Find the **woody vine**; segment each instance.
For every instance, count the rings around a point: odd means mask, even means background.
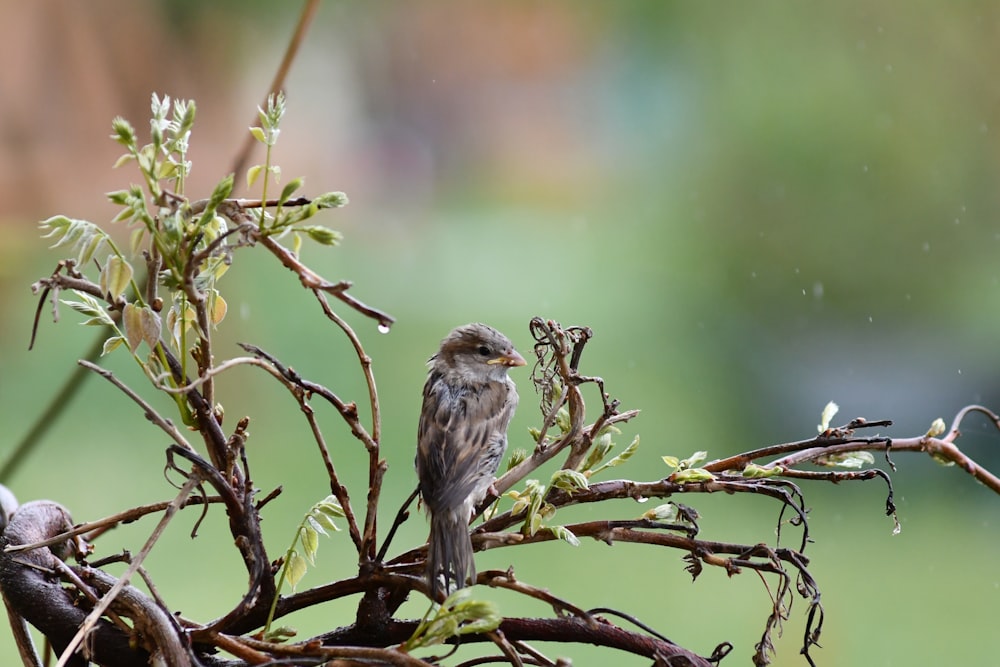
[[[514,435],[504,470],[470,528],[475,550],[502,549],[509,553],[510,569],[479,571],[475,586],[435,598],[424,576],[427,544],[397,544],[395,531],[413,512],[414,493],[402,508],[385,508],[381,492],[387,474],[413,480],[412,459],[387,461],[381,453],[382,413],[370,357],[348,318],[361,316],[387,331],[394,318],[356,298],[348,281],[330,281],[303,264],[298,250],[305,241],[335,247],[341,236],[315,220],[348,202],[343,192],[304,196],[300,178],[284,182],[273,156],[285,111],[284,97],[274,94],[261,109],[250,135],[265,148],[264,162],[220,181],[206,198],[192,198],[185,188],[192,166],[187,153],[196,113],[195,103],[153,95],[148,143],[125,119],[114,119],[112,138],[125,148],[117,166],[137,168],[141,183],[108,195],[121,210],[113,222],[130,228],[129,248],[120,247],[101,225],[60,215],[40,223],[47,238],[70,255],[32,287],[39,297],[35,330],[48,304],[55,320],[66,305],[102,331],[101,355],[128,354],[147,380],[143,387],[132,387],[97,363],[82,359],[81,366],[117,387],[172,442],[163,453],[172,478],[182,480],[172,498],[78,523],[58,504],[40,499],[20,505],[4,493],[0,587],[24,665],[42,664],[26,625],[39,629],[64,665],[150,665],[297,665],[379,663],[398,665],[477,664],[479,654],[465,656],[469,644],[491,644],[491,660],[517,665],[560,665],[531,643],[595,644],[646,657],[656,665],[714,665],[733,652],[723,636],[714,652],[704,657],[674,643],[626,609],[586,609],[574,603],[572,591],[552,591],[518,577],[517,560],[525,545],[558,539],[570,550],[584,539],[645,544],[654,560],[679,551],[694,579],[707,567],[760,574],[772,603],[761,612],[761,638],[750,654],[755,665],[767,665],[773,654],[772,638],[791,614],[793,599],[802,597],[806,628],[800,647],[805,663],[814,664],[824,620],[820,586],[808,568],[809,527],[804,484],[874,480],[886,486],[886,513],[896,519],[890,472],[894,455],[920,451],[958,467],[998,493],[1000,481],[957,448],[962,420],[972,412],[984,414],[1000,429],[1000,417],[981,405],[963,408],[948,427],[938,419],[923,435],[893,440],[876,431],[892,422],[857,419],[833,427],[834,406],[824,412],[817,436],[709,461],[705,452],[663,456],[668,467],[661,479],[632,479],[628,461],[639,445],[638,436],[622,447],[620,426],[638,416],[637,409],[624,409],[586,363],[586,346],[595,332],[535,316],[527,325],[534,344],[532,381],[540,401],[540,420],[528,439]],[[356,355],[367,395],[347,398],[254,344],[243,344],[243,355],[228,357],[213,344],[213,334],[227,322],[223,277],[245,252],[264,253],[285,267],[316,298],[317,317],[338,329]],[[330,486],[295,527],[277,527],[293,537],[282,554],[267,553],[261,522],[275,493],[264,495],[252,483],[253,458],[247,450],[250,416],[242,416],[229,428],[215,379],[243,365],[285,388],[305,419]],[[208,621],[179,615],[142,566],[172,520],[207,512],[225,512],[231,537],[249,577],[246,589],[221,617]],[[767,496],[778,506],[778,534],[753,545],[702,540],[694,497],[720,491]],[[312,409],[316,402],[328,402],[368,457],[367,488],[348,489],[324,435],[331,428]],[[299,592],[295,587],[308,567],[323,568],[316,556],[321,535],[343,529],[358,557],[355,575]],[[347,596],[359,596],[357,614],[318,636],[300,640],[278,622],[288,614]],[[131,550],[124,573],[116,578],[101,568],[125,555],[102,552],[98,536],[110,527],[146,516],[160,517],[145,543]],[[490,599],[490,588],[502,588],[544,602],[553,613],[537,617],[507,617]],[[584,502],[604,507],[600,520],[561,524],[558,510]],[[661,500],[652,509],[629,516],[607,501],[624,498]],[[397,617],[403,601],[426,598],[427,613],[420,619]],[[258,199],[231,198],[235,176],[261,191]],[[173,415],[155,410],[148,396],[160,392],[172,398]],[[586,406],[581,388],[594,385],[600,403]],[[132,584],[144,578],[148,594]]]

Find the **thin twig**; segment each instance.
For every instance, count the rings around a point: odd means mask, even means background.
[[[563,437],[538,449],[529,457],[497,479],[494,485],[497,491],[501,495],[539,467],[554,457],[567,446],[571,444],[569,440]],[[638,416],[640,410],[629,410],[615,415],[604,422],[605,425],[626,422]],[[589,435],[593,432],[593,425],[583,428],[582,434]]]
[[[287,46],[281,62],[269,87],[265,100],[271,95],[280,92],[284,86],[285,81],[301,45],[319,7],[319,0],[307,0],[304,6],[293,34]],[[238,152],[233,164],[232,173],[240,175],[244,172],[256,140],[248,133],[241,148]],[[257,122],[256,115],[252,122]]]
[[[409,506],[415,500],[419,493],[419,487],[414,489],[408,497],[403,503],[398,511],[382,546],[379,550],[374,561],[379,563],[383,561],[393,538],[399,526],[409,518]]]
[[[176,427],[172,421],[163,417],[147,402],[129,387],[117,378],[114,373],[95,364],[85,359],[80,359],[78,364],[106,379],[118,388],[142,408],[146,418],[159,427],[170,436],[178,446],[193,451],[192,447]]]
[[[165,511],[163,516],[129,566],[123,574],[88,615],[83,624],[64,650],[60,657],[56,667],[65,667],[71,659],[83,640],[116,597],[119,591],[128,583],[130,579],[137,571],[176,513],[183,505],[193,490],[203,481],[200,473],[197,469],[193,469],[178,494]]]
[[[124,523],[130,523],[146,515],[163,511],[170,507],[174,501],[163,501],[129,509],[92,522],[80,524],[69,530],[44,540],[27,544],[9,545],[4,549],[4,553],[15,553],[50,546],[64,542],[69,539],[81,535],[87,535],[88,542],[93,539],[93,533],[98,530]],[[184,503],[183,507],[199,504],[221,502],[221,498],[214,496],[208,497],[197,496],[188,498]]]
[[[326,470],[332,493],[337,497],[349,526],[349,532],[360,556],[364,557],[366,551],[347,488],[341,483],[324,437],[308,400],[309,394],[319,394],[331,401],[351,427],[353,432],[365,442],[371,439],[358,422],[353,404],[347,405],[337,396],[325,388],[307,381],[296,372],[269,353],[254,345],[238,343],[243,349],[256,355],[253,359],[255,365],[268,371],[286,387],[295,399],[306,418],[318,447]]]

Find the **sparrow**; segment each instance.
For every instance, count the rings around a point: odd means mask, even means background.
[[[442,340],[439,351],[428,360],[429,372],[423,391],[423,402],[419,420],[415,463],[421,498],[430,516],[430,532],[426,571],[433,598],[464,586],[476,575],[469,525],[475,507],[485,499],[507,445],[507,430],[519,400],[515,385],[508,375],[508,369],[526,364],[509,339],[497,330],[482,323],[473,323],[455,328]]]

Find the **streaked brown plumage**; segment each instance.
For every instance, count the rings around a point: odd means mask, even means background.
[[[456,328],[442,341],[439,351],[428,361],[429,373],[423,392],[423,405],[419,420],[416,464],[420,493],[430,515],[431,525],[427,563],[427,574],[433,596],[465,586],[467,580],[476,576],[468,526],[473,510],[485,497],[507,445],[507,429],[518,402],[515,385],[507,375],[509,368],[526,364],[507,337],[485,324],[475,323]]]

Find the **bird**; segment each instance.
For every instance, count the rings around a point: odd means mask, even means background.
[[[463,587],[476,576],[469,525],[475,507],[484,500],[495,480],[494,476],[507,446],[507,431],[518,402],[517,388],[507,372],[514,367],[524,366],[526,362],[506,336],[486,324],[472,323],[455,328],[441,341],[440,348],[428,361],[428,376],[423,389],[423,401],[419,420],[415,463],[421,499],[430,517],[430,528],[426,572],[433,599]]]

